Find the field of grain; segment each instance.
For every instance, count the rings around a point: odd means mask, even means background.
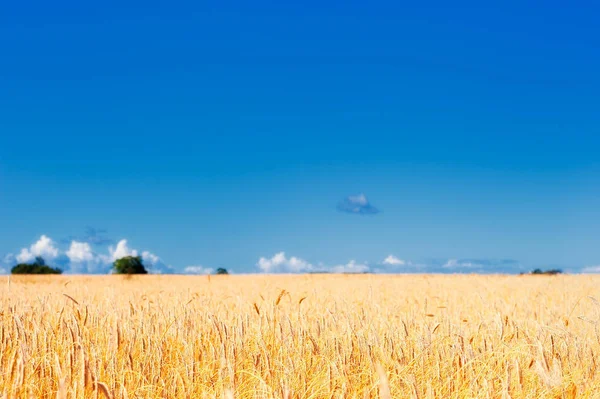
[[[600,379],[597,368],[600,345],[598,322],[600,318],[600,278],[589,276],[446,276],[308,275],[304,276],[143,276],[128,278],[117,276],[51,276],[2,278],[0,286],[0,395],[6,398],[376,398],[600,398]]]

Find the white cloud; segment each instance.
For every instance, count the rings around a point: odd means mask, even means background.
[[[330,268],[329,267],[329,271],[333,273],[362,273],[367,272],[370,270],[369,266],[365,263],[358,263],[352,260],[346,264],[342,265],[337,265]]]
[[[142,259],[150,264],[155,264],[160,262],[160,258],[156,255],[147,251],[143,251],[142,254]]]
[[[148,251],[143,251],[141,257],[142,257],[142,261],[149,273],[156,274],[169,274],[174,272],[173,267],[164,263],[161,258],[154,254]],[[131,250],[132,256],[137,256],[137,250]]]
[[[51,266],[59,266],[67,273],[108,273],[111,269],[114,261],[125,256],[138,256],[139,251],[129,247],[126,239],[120,240],[114,248],[110,246],[107,254],[101,254],[94,252],[90,243],[73,240],[66,251],[59,250],[52,239],[42,234],[39,240],[28,248],[23,248],[17,256],[10,254],[5,256],[0,265],[0,275],[6,266],[14,266],[15,262],[25,263],[34,261],[36,256],[40,256]],[[173,273],[173,268],[169,265],[165,264],[158,256],[148,251],[142,251],[141,255],[144,265],[150,273]]]
[[[474,263],[470,261],[460,261],[456,259],[449,259],[442,267],[447,269],[466,268],[474,268],[482,266],[478,263]]]
[[[84,242],[72,241],[70,247],[65,253],[69,260],[69,271],[72,273],[105,273],[109,271],[112,265],[110,256],[96,254],[92,249],[89,243]]]
[[[122,239],[117,244],[116,249],[109,245],[109,253],[112,261],[128,256],[138,256],[138,252],[129,248],[127,244],[127,239]]]
[[[26,248],[22,248],[20,252],[16,257],[17,261],[20,263],[24,263],[33,261],[36,257]]]
[[[359,273],[368,272],[371,268],[365,263],[359,263],[353,260],[345,264],[340,264],[332,266],[327,266],[319,263],[318,268],[316,268],[310,263],[300,258],[292,256],[288,258],[285,254],[285,252],[280,252],[269,258],[261,257],[257,263],[258,268],[265,273],[303,273],[319,271],[320,272],[343,273]]]
[[[195,265],[197,266],[188,266],[184,269],[184,273],[187,274],[192,274],[201,275],[212,274],[214,270],[212,268],[204,267],[200,265]]]
[[[581,269],[581,273],[591,274],[600,273],[600,265],[596,265],[594,266],[588,266]]]
[[[396,257],[392,255],[389,255],[384,259],[383,264],[388,265],[397,266],[401,266],[406,264],[406,261],[403,260]]]
[[[91,247],[88,243],[82,242],[72,241],[69,250],[66,251],[66,255],[67,255],[71,262],[87,262],[91,261],[96,257],[92,251]]]
[[[365,194],[361,193],[362,194],[348,196],[338,203],[337,208],[339,211],[348,213],[357,214],[376,214],[380,212],[377,208],[370,204],[368,199]]]
[[[348,196],[348,200],[353,203],[362,206],[364,206],[368,204],[368,201],[366,197],[362,192],[361,194],[354,196]]]
[[[299,273],[311,271],[313,267],[310,263],[302,259],[293,256],[289,258],[287,258],[284,252],[279,252],[269,259],[270,258],[261,257],[258,262],[257,265],[262,272],[269,273]]]
[[[17,255],[16,260],[21,263],[32,262],[37,256],[41,256],[44,260],[49,261],[56,259],[59,255],[59,250],[54,246],[54,242],[48,237],[46,235],[42,235],[38,241],[32,245],[29,249],[25,248],[21,249],[20,253]]]

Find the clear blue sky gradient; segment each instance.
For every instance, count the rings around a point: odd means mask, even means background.
[[[82,234],[86,226],[104,229],[114,241],[125,237],[133,248],[150,250],[178,270],[191,264],[253,272],[258,258],[284,251],[314,264],[334,265],[354,260],[375,265],[391,254],[414,263],[438,265],[449,259],[476,259],[505,271],[552,266],[575,270],[600,264],[600,6],[592,1],[583,3],[507,1],[493,6],[484,2],[426,2],[421,5],[396,2],[191,2],[23,2],[0,4],[0,255],[19,252],[45,234],[57,241]],[[369,216],[339,212],[335,206],[346,196],[364,193],[381,212]],[[515,259],[519,265],[507,270],[498,259]]]

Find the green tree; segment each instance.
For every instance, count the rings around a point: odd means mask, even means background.
[[[62,270],[58,268],[53,268],[47,265],[42,257],[36,257],[35,261],[29,264],[27,263],[21,263],[14,266],[11,270],[11,274],[62,274]]]
[[[148,273],[143,264],[140,256],[127,256],[116,260],[113,264],[113,269],[116,274],[146,274]]]
[[[541,269],[537,268],[535,269],[530,273],[533,274],[543,274],[543,271]]]
[[[216,270],[216,274],[219,275],[227,275],[229,274],[227,270],[228,269],[223,268],[219,268]]]
[[[564,272],[560,269],[552,269],[546,270],[544,271],[538,268],[535,268],[531,273],[531,274],[536,275],[554,275],[561,274]]]

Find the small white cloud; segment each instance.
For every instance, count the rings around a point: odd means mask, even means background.
[[[392,255],[389,255],[384,259],[383,264],[387,265],[396,266],[401,266],[406,264],[406,261],[403,260],[396,257]]]
[[[72,241],[69,250],[66,251],[66,254],[69,258],[71,262],[87,262],[92,261],[95,257],[94,253],[92,252],[91,247],[88,243],[82,242]]]
[[[197,265],[193,266],[189,266],[185,267],[184,272],[185,274],[189,274],[202,275],[212,274],[214,271],[212,268],[204,267],[200,265]]]
[[[266,273],[299,273],[311,271],[313,267],[310,263],[302,259],[293,256],[289,258],[287,258],[284,252],[280,252],[269,258],[261,257],[257,263],[260,270]]]
[[[368,201],[366,197],[362,192],[361,194],[354,196],[348,196],[348,200],[353,203],[362,206],[364,206],[368,204]]]
[[[20,252],[16,257],[17,261],[20,263],[25,263],[33,261],[35,257],[27,248],[23,248]]]
[[[54,246],[54,242],[48,237],[46,235],[42,235],[38,241],[32,245],[31,245],[29,249],[23,248],[17,256],[16,259],[19,263],[24,263],[33,261],[37,256],[41,256],[45,261],[51,261],[55,259],[59,256],[59,250]]]
[[[138,252],[129,248],[127,244],[127,240],[122,238],[117,244],[116,249],[111,246],[109,248],[109,253],[112,261],[128,256],[138,256]]]
[[[142,251],[142,259],[150,264],[155,264],[160,262],[160,258],[156,255],[148,251],[144,251],[143,253]]]
[[[91,246],[86,242],[72,241],[70,246],[65,254],[69,260],[69,271],[72,273],[104,273],[109,270],[111,261],[109,256],[103,255],[99,255],[93,252]]]
[[[310,263],[300,258],[293,256],[288,258],[284,252],[280,252],[269,258],[261,257],[257,263],[258,268],[263,272],[268,273],[303,273],[314,272],[347,273],[359,273],[368,272],[371,268],[365,263],[359,263],[353,260],[345,264],[340,264],[332,266],[328,266],[318,262],[318,267],[315,267]]]
[[[337,208],[339,211],[354,214],[363,214],[361,215],[376,214],[380,212],[380,211],[370,203],[365,194],[361,193],[362,194],[348,196],[338,203]]]
[[[594,266],[588,266],[581,269],[581,273],[591,274],[600,273],[600,265],[596,265]]]
[[[481,266],[480,264],[471,262],[472,261],[460,261],[456,259],[450,259],[441,267],[448,269],[472,268],[476,268]]]
[[[161,258],[154,254],[148,251],[143,251],[141,257],[142,255],[142,261],[149,273],[156,274],[170,274],[174,272],[173,267],[164,263]],[[131,253],[138,253],[134,249]],[[136,254],[131,256],[137,256]]]
[[[352,260],[346,264],[342,265],[337,265],[330,268],[329,267],[329,271],[333,273],[361,273],[368,272],[370,269],[368,265],[364,263],[358,263]]]

